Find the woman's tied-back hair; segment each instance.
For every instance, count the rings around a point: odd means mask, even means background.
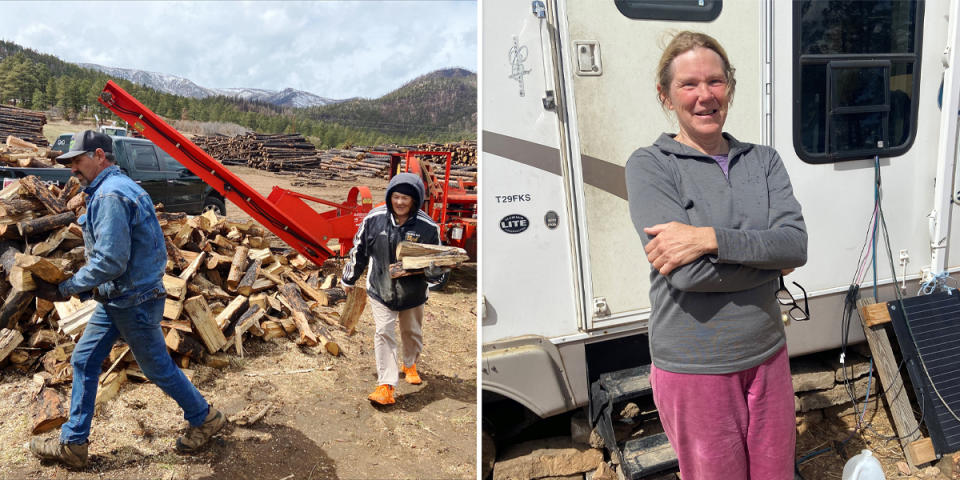
[[[727,86],[728,99],[732,102],[735,90],[735,69],[731,64],[725,51],[718,41],[712,37],[704,33],[688,31],[681,31],[674,36],[664,49],[656,70],[656,82],[660,88],[657,93],[659,102],[664,108],[666,96],[673,78],[671,69],[672,61],[678,56],[699,47],[712,50],[718,54],[723,62]]]

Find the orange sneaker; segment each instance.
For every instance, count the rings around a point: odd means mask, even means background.
[[[416,365],[415,364],[409,367],[407,367],[401,364],[401,371],[403,371],[405,375],[405,379],[408,383],[417,385],[423,383],[416,369]]]
[[[394,404],[395,400],[393,395],[394,387],[386,384],[382,384],[377,387],[374,392],[369,395],[368,399],[372,402],[382,405]]]

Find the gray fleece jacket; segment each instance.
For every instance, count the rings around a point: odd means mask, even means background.
[[[737,372],[757,366],[779,350],[785,343],[784,328],[775,294],[779,286],[779,270],[804,265],[807,255],[807,236],[800,206],[794,197],[788,175],[778,154],[770,147],[739,142],[724,132],[730,146],[728,179],[714,159],[673,139],[673,135],[662,134],[652,146],[638,149],[627,162],[625,173],[631,218],[644,246],[652,239],[642,228],[672,221],[715,228],[719,254],[704,256],[665,275],[650,268],[652,311],[649,326],[651,357],[658,368],[677,373],[718,374]]]

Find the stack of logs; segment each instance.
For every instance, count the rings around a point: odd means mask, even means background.
[[[319,166],[320,160],[317,155],[316,147],[300,134],[269,134],[249,133],[233,137],[217,136],[200,136],[195,138],[194,142],[212,156],[225,164],[240,164],[255,168],[271,171],[288,170],[301,170]]]
[[[464,177],[461,179],[475,181],[477,168],[476,155],[476,141],[463,141],[461,142],[441,144],[437,143],[427,143],[415,145],[381,145],[368,147],[362,146],[355,146],[348,149],[330,149],[320,152],[320,157],[324,160],[324,164],[343,170],[348,170],[363,176],[389,178],[389,156],[375,154],[370,152],[397,153],[402,154],[409,151],[452,152],[451,173],[453,177]],[[421,156],[421,160],[433,165],[435,174],[442,175],[445,164],[445,156]]]
[[[437,143],[421,144],[415,146],[412,149],[423,151],[448,151],[452,152],[452,161],[453,165],[471,166],[477,167],[477,142],[474,140],[465,140],[465,141],[441,144]]]
[[[268,135],[249,133],[235,137],[215,136],[199,136],[192,139],[196,144],[225,165],[242,165],[301,177],[294,186],[315,185],[321,180],[328,179],[352,181],[358,177],[389,178],[389,157],[369,152],[401,153],[408,151],[453,151],[451,173],[454,179],[476,181],[476,141],[466,141],[446,144],[432,143],[406,146],[386,145],[340,149],[317,150],[299,134],[283,135]],[[435,165],[434,170],[442,175],[443,157],[425,157],[426,161]]]
[[[51,159],[53,159],[62,153],[26,141],[20,138],[11,135],[7,136],[5,144],[0,144],[0,162],[9,166],[17,167],[48,168],[60,165]]]
[[[15,136],[42,147],[46,147],[50,144],[43,135],[43,127],[46,123],[46,117],[44,113],[16,107],[4,105],[0,105],[0,139],[10,135]]]
[[[186,369],[193,361],[221,367],[229,363],[228,350],[242,357],[244,337],[258,337],[263,340],[284,337],[336,356],[341,352],[335,337],[352,334],[365,301],[364,289],[352,289],[350,303],[354,308],[341,314],[331,306],[347,297],[342,289],[335,287],[337,263],[331,260],[320,268],[292,250],[269,245],[261,228],[251,223],[230,222],[212,212],[190,217],[181,213],[164,213],[159,205],[157,215],[165,236],[168,262],[163,282],[167,292],[162,324],[167,345],[177,364]],[[81,227],[75,221],[85,210],[85,195],[75,177],[61,188],[46,185],[30,175],[0,191],[0,270],[10,281],[0,283],[0,366],[35,373],[34,433],[54,428],[67,419],[62,389],[71,381],[70,353],[97,304],[93,299],[82,301],[75,297],[67,301],[54,303],[34,297],[35,277],[55,284],[70,278],[85,262]],[[145,379],[125,344],[117,344],[110,355],[110,367],[101,375],[98,405],[112,397],[127,379]]]

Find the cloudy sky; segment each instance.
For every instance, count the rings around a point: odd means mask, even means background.
[[[441,68],[460,67],[477,72],[477,5],[475,1],[344,1],[290,2],[63,2],[2,2],[0,18],[0,38],[67,61],[158,72],[184,77],[205,88],[251,87],[278,90],[289,87],[336,99],[355,97],[378,98],[418,76]]]

